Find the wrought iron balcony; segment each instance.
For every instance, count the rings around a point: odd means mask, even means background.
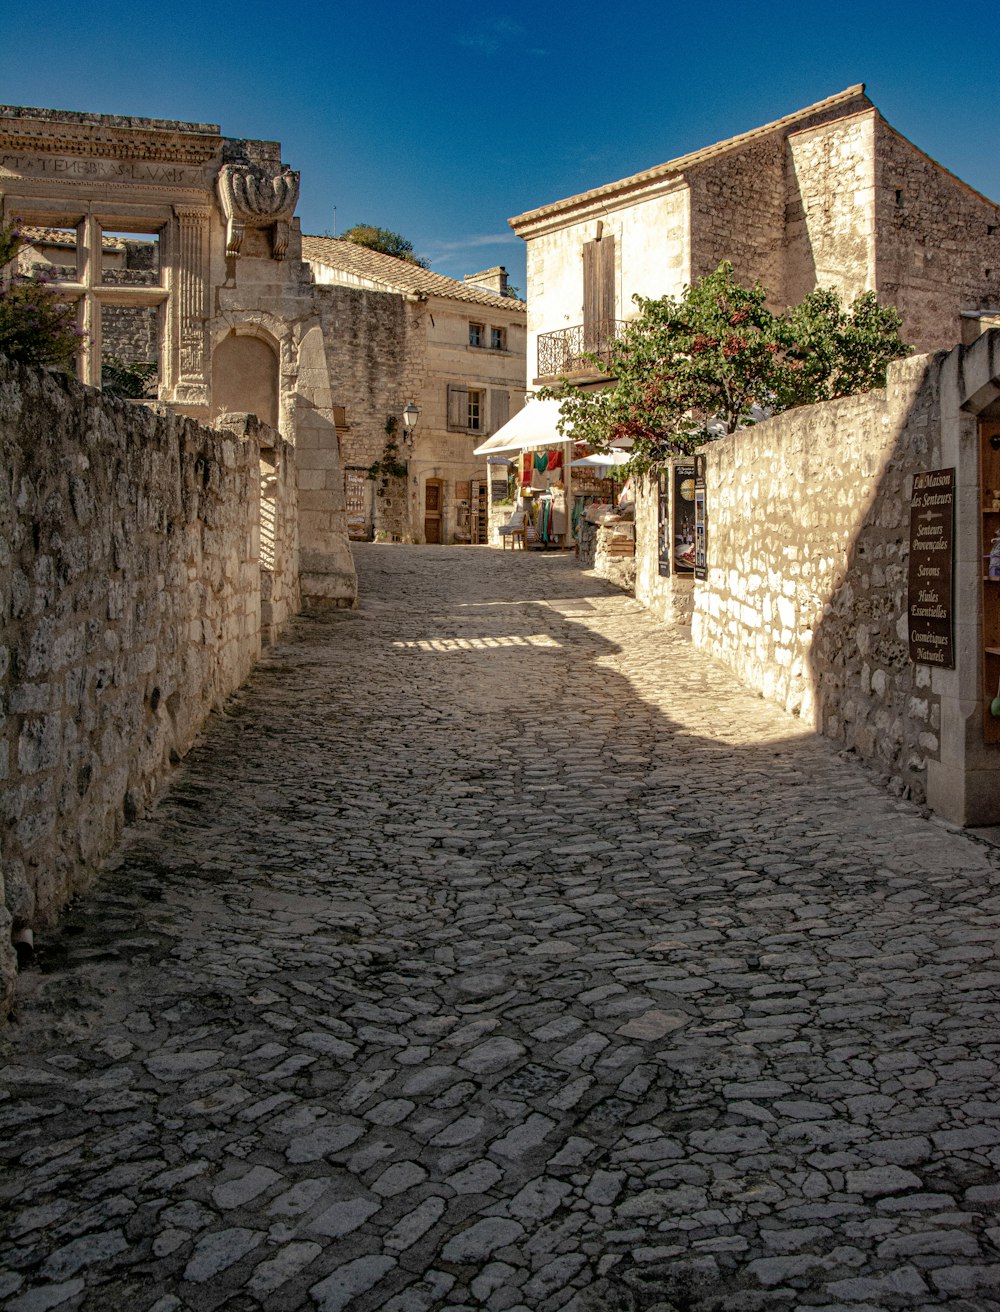
[[[538,378],[553,378],[583,374],[600,376],[610,357],[610,346],[621,334],[625,321],[610,319],[596,321],[538,335],[537,342]],[[600,363],[596,364],[589,357],[596,357]]]

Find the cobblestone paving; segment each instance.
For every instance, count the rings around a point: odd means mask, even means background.
[[[558,556],[371,546],[358,552],[365,601],[359,612],[301,619],[188,760],[154,819],[133,833],[100,886],[71,909],[23,978],[19,1023],[7,1032],[0,1123],[0,1302],[7,1312],[285,1310],[668,1312],[1000,1308],[997,1076],[997,852],[892,799],[862,771],[694,652],[630,601]]]

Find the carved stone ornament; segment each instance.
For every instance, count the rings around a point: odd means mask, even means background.
[[[227,223],[226,254],[231,257],[238,257],[246,228],[272,228],[272,257],[278,261],[284,258],[288,247],[289,227],[298,199],[300,173],[284,167],[277,174],[248,162],[223,165],[218,178],[218,189],[221,207]]]

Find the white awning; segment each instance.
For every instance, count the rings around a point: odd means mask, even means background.
[[[493,435],[474,450],[473,455],[479,456],[506,451],[520,451],[536,447],[555,447],[563,444],[568,440],[558,432],[560,402],[555,399],[529,399],[524,406]]]
[[[609,468],[627,463],[631,456],[631,452],[615,449],[603,454],[596,454],[580,458],[571,462],[573,467]]]

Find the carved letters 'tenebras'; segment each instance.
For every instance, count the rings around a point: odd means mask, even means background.
[[[245,230],[249,228],[272,228],[272,257],[277,260],[284,259],[289,241],[289,223],[293,216],[299,193],[299,173],[284,166],[278,174],[248,162],[223,165],[218,177],[218,188],[221,207],[227,222],[226,256],[239,256]]]

